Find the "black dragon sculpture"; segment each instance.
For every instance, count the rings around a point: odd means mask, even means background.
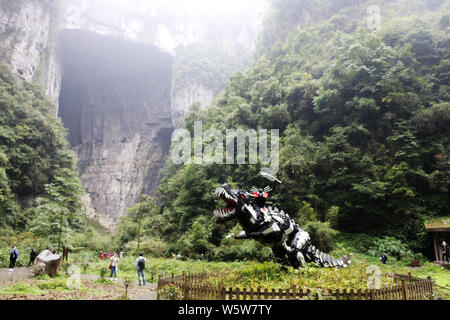
[[[269,186],[263,189],[253,187],[250,193],[244,190],[234,190],[226,183],[217,188],[215,192],[215,198],[224,200],[227,204],[226,208],[213,210],[218,223],[222,223],[236,219],[244,229],[239,235],[231,234],[227,238],[232,237],[236,239],[254,239],[263,244],[271,247],[275,259],[284,264],[298,269],[308,262],[314,262],[323,267],[333,267],[337,268],[349,266],[351,262],[349,258],[345,257],[336,259],[329,255],[320,251],[311,243],[309,234],[300,227],[288,214],[281,210],[266,205],[266,201],[273,188]],[[274,177],[266,174],[262,175],[273,181],[281,182]]]

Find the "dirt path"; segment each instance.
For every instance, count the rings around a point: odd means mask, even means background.
[[[133,284],[133,292],[130,296],[132,300],[156,300],[157,296],[156,291],[156,284],[149,283],[145,286],[139,286],[137,280]],[[11,279],[9,275],[9,269],[5,268],[0,268],[0,282],[7,282],[11,280],[14,281],[33,280],[34,276],[30,268],[15,268]],[[93,275],[82,274],[81,279],[92,281],[99,279],[99,276]],[[120,278],[116,285],[121,286]]]
[[[134,288],[136,289],[132,296],[132,300],[156,300],[157,298],[156,288],[157,288],[156,284],[148,283],[144,286],[139,286],[138,280],[133,283]],[[99,276],[82,274],[81,277],[83,279],[95,281],[95,280],[99,279]],[[120,278],[116,284],[120,285]],[[106,279],[110,279],[107,276]]]
[[[16,281],[32,279],[34,275],[31,271],[31,268],[14,268],[14,270],[12,274],[12,279],[10,278],[9,273],[9,269],[7,268],[0,268],[0,281],[7,281],[11,280]]]
[[[156,286],[155,284],[148,284],[145,286],[140,287],[136,294],[134,296],[132,300],[155,300],[157,299]]]

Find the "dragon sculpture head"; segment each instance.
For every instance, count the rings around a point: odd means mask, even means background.
[[[218,222],[224,222],[236,219],[240,222],[242,226],[247,228],[250,230],[259,226],[263,217],[258,207],[255,202],[255,196],[244,190],[233,189],[229,184],[226,183],[217,188],[214,194],[215,198],[220,202],[226,202],[226,207],[224,208],[215,209],[213,212]]]

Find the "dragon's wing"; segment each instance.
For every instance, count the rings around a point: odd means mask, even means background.
[[[267,179],[273,182],[275,181],[279,183],[283,183],[281,181],[276,178],[276,177],[271,175],[267,173],[262,171],[261,173],[260,171],[261,176],[262,176]]]

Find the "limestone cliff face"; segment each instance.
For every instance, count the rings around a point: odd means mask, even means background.
[[[179,128],[182,127],[184,117],[189,110],[192,105],[196,104],[200,104],[200,107],[203,108],[209,105],[213,102],[216,95],[213,89],[209,88],[202,84],[198,82],[194,81],[189,81],[180,88],[172,91],[172,101],[171,106],[172,120],[175,128]]]
[[[81,179],[100,220],[106,226],[114,225],[120,216],[126,213],[128,207],[138,201],[143,181],[145,192],[150,195],[155,192],[160,180],[159,173],[168,155],[170,147],[170,137],[173,129],[182,125],[184,117],[194,102],[204,107],[212,103],[216,95],[227,83],[220,78],[227,78],[244,64],[228,65],[228,73],[223,73],[217,65],[252,55],[259,24],[259,11],[249,7],[245,13],[204,11],[192,7],[190,1],[131,0],[127,1],[113,0],[64,0],[63,43],[76,43],[76,46],[64,47],[64,77],[61,98],[60,114],[70,133],[70,142],[78,154]],[[147,51],[146,57],[133,57],[133,50],[116,54],[123,48],[131,48],[139,45],[156,47],[175,61],[173,69],[172,63],[160,58],[162,53],[151,53]],[[136,73],[132,77],[124,76],[123,72],[132,70]],[[105,50],[107,39],[111,39],[110,50]],[[105,58],[109,64],[99,68]],[[213,50],[195,50],[208,46]],[[194,73],[189,69],[192,64],[195,71],[203,76]],[[100,42],[103,52],[96,51]],[[76,38],[81,34],[86,35],[82,40]],[[217,59],[218,54],[229,59]],[[87,37],[85,32],[90,32],[92,38]],[[212,83],[209,78],[219,80]]]
[[[120,216],[127,213],[127,208],[138,201],[143,186],[146,194],[154,193],[159,183],[159,171],[164,164],[169,150],[173,128],[170,111],[170,101],[172,57],[156,48],[127,41],[106,37],[83,31],[65,31],[63,35],[62,52],[64,70],[59,113],[69,131],[69,141],[78,154],[81,180],[102,223],[108,226],[114,225]]]
[[[85,206],[107,227],[113,226],[129,207],[138,201],[143,185],[146,194],[154,194],[160,180],[160,171],[167,159],[174,127],[180,127],[192,104],[199,102],[202,107],[209,105],[221,90],[232,72],[245,67],[245,63],[231,64],[227,62],[252,55],[259,26],[261,11],[243,2],[240,12],[228,11],[225,1],[222,8],[193,6],[191,1],[166,0],[0,0],[0,58],[2,63],[6,63],[16,75],[25,81],[40,83],[55,104],[55,113],[59,114],[68,130],[70,143],[78,155],[81,180],[86,189]],[[211,50],[196,50],[209,46]],[[227,72],[223,72],[223,65],[227,65]]]
[[[13,72],[23,80],[31,82],[35,81],[41,84],[45,90],[47,95],[57,104],[58,100],[61,80],[61,66],[58,54],[58,35],[60,28],[57,11],[60,10],[54,1],[38,0],[20,0],[16,1],[6,0],[0,0],[0,54],[2,62],[7,64]]]

